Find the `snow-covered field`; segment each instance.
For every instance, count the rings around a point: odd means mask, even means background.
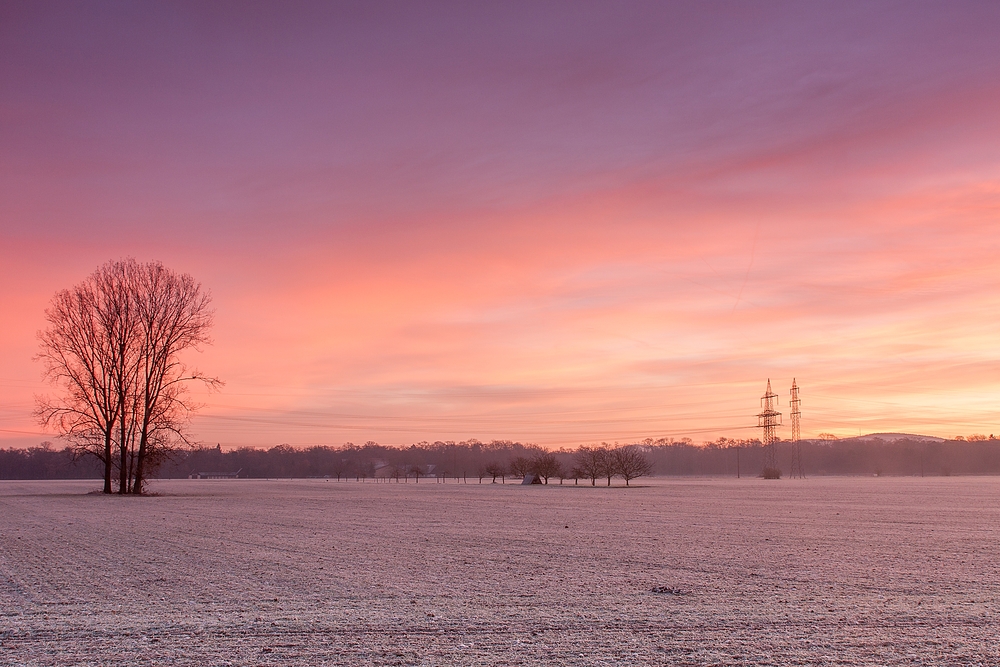
[[[718,479],[642,480],[640,489],[466,484],[223,480],[155,482],[156,497],[126,498],[87,495],[94,482],[0,482],[0,664],[22,665],[341,665],[647,665],[978,665],[1000,665],[1000,478],[820,478],[801,480]]]

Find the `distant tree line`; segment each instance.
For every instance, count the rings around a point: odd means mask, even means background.
[[[302,448],[280,445],[266,449],[242,448],[224,452],[220,447],[175,450],[159,467],[157,478],[183,478],[195,473],[238,473],[241,478],[289,478],[328,477],[334,480],[419,482],[431,479],[472,483],[503,483],[533,473],[543,482],[609,484],[616,478],[628,483],[642,475],[690,475],[757,476],[763,468],[764,454],[760,441],[723,439],[698,446],[688,440],[659,439],[619,446],[606,444],[548,451],[534,445],[508,441],[421,442],[403,448],[372,443]],[[939,442],[911,440],[809,440],[800,442],[805,475],[907,475],[1000,474],[1000,440],[972,438]],[[0,449],[0,479],[102,479],[104,463],[73,448],[58,448],[48,443],[28,449]],[[777,444],[777,460],[787,473],[791,458],[790,442]]]
[[[281,445],[268,449],[243,448],[223,453],[221,447],[191,450],[169,462],[162,470],[162,477],[184,477],[194,473],[215,473],[239,471],[241,477],[328,477],[338,480],[419,481],[425,479],[505,483],[510,477],[519,480],[531,474],[542,483],[588,480],[593,484],[599,479],[606,480],[609,486],[614,478],[621,478],[628,486],[633,479],[651,474],[648,447],[640,444],[581,447],[575,450],[546,451],[536,445],[507,441],[482,442],[471,440],[460,442],[424,442],[404,447],[393,447],[370,442],[360,445],[349,443],[341,447],[320,446],[302,449]]]

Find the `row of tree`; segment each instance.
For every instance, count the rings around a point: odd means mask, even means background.
[[[182,449],[173,453],[158,470],[157,476],[164,478],[186,477],[197,472],[239,472],[240,478],[321,477],[352,479],[433,477],[498,480],[528,472],[546,479],[561,479],[605,480],[607,467],[602,467],[601,452],[639,451],[654,475],[757,475],[764,466],[764,452],[758,440],[727,440],[699,445],[684,441],[648,440],[623,449],[608,445],[547,452],[534,446],[508,441],[481,442],[480,441],[419,443],[402,448],[373,443],[295,448],[284,444],[266,449],[246,448],[224,451],[219,447]],[[911,440],[884,441],[851,439],[836,441],[804,441],[800,444],[806,475],[864,474],[909,475],[1000,474],[1000,440],[957,440],[938,442]],[[95,457],[81,457],[74,448],[59,449],[49,445],[24,449],[0,449],[0,479],[52,479],[101,478],[104,463]],[[782,442],[777,445],[777,460],[787,473],[791,459],[790,443]],[[553,461],[559,469],[552,473]]]
[[[522,455],[513,457],[507,465],[499,460],[493,460],[478,468],[478,476],[481,482],[484,477],[491,477],[494,484],[499,476],[503,482],[507,475],[522,479],[530,475],[538,478],[541,483],[548,484],[551,478],[572,479],[577,482],[581,479],[589,479],[594,486],[598,479],[606,479],[609,487],[614,477],[621,477],[628,487],[631,480],[651,474],[652,466],[641,446],[631,445],[611,447],[605,445],[597,447],[581,447],[573,453],[570,463],[561,461],[557,454],[550,452],[539,452],[530,457]]]

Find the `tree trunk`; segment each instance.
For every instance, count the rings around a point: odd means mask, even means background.
[[[112,440],[111,433],[112,429],[110,424],[105,434],[104,459],[104,484],[103,493],[108,494],[112,494]]]
[[[144,461],[146,450],[146,436],[144,432],[141,438],[137,458],[134,478],[133,481],[132,493],[138,495],[142,495],[143,475]]]
[[[148,407],[149,401],[147,400],[143,422],[140,433],[140,442],[137,456],[135,474],[133,484],[132,493],[138,495],[142,494],[144,478],[144,466],[149,436],[149,420],[150,408]]]
[[[127,371],[123,368],[119,367],[118,372],[120,375],[117,380],[117,386],[119,410],[120,430],[120,440],[118,444],[119,450],[120,465],[119,476],[119,494],[126,494],[128,491],[128,440],[127,436],[128,430],[125,406],[126,406],[126,393],[127,393],[125,376]],[[124,352],[120,352],[120,359],[124,358]]]
[[[121,429],[121,440],[119,443],[119,456],[120,460],[119,481],[119,494],[126,494],[128,491],[128,445],[126,436],[127,434],[123,419],[123,425]]]

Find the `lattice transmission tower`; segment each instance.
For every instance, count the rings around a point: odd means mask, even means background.
[[[762,440],[765,457],[764,471],[778,471],[776,459],[777,428],[781,426],[781,413],[776,410],[778,396],[772,392],[770,381],[768,378],[766,392],[761,398],[762,412],[758,414],[758,427],[763,429]]]
[[[790,392],[790,405],[792,452],[792,459],[790,477],[794,478],[796,477],[803,478],[805,477],[802,465],[800,438],[800,421],[801,417],[799,393],[799,388],[794,377]]]

